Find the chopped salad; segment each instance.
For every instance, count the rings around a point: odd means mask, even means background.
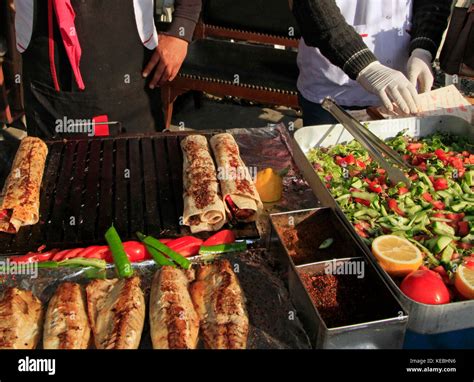
[[[307,154],[308,158],[317,172],[361,237],[370,245],[375,237],[386,234],[393,234],[403,236],[419,247],[425,255],[425,266],[434,269],[444,268],[447,277],[452,277],[458,266],[466,258],[474,255],[474,146],[463,138],[445,134],[437,133],[417,141],[401,133],[385,142],[415,168],[408,173],[412,185],[409,190],[404,183],[391,185],[385,173],[369,156],[366,150],[355,140],[346,144],[340,144],[327,148],[314,148]]]

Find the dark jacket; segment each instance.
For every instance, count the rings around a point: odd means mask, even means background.
[[[175,10],[173,14],[173,20],[168,29],[166,29],[163,33],[183,39],[189,42],[192,40],[195,27],[199,18],[202,5],[202,0],[175,0],[174,6]]]
[[[309,46],[318,47],[323,55],[335,65],[339,67],[352,79],[356,79],[361,70],[378,58],[369,50],[357,32],[346,22],[339,9],[335,0],[293,0],[293,12],[300,27],[305,43]],[[443,33],[447,26],[452,1],[448,0],[414,0],[411,36],[410,53],[416,48],[420,48],[430,51],[434,59],[440,43]]]

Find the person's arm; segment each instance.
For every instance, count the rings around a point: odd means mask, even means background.
[[[408,78],[413,84],[418,86],[420,92],[426,92],[431,90],[434,80],[431,68],[431,63],[436,56],[438,50],[441,42],[442,36],[447,26],[449,17],[451,10],[452,1],[448,0],[414,0],[413,11],[410,51],[410,58],[407,65]]]
[[[348,25],[334,0],[293,0],[293,12],[300,28],[304,40],[307,45],[319,48],[322,54],[333,64],[339,67],[352,79],[356,79],[361,70],[377,59],[363,41],[360,35],[356,32],[352,26]]]
[[[338,7],[335,0],[293,0],[292,8],[293,12],[298,23],[304,40],[307,45],[319,48],[321,52],[329,61],[343,70],[350,78],[358,81],[364,89],[378,96],[387,110],[393,110],[393,103],[397,104],[405,113],[417,113],[416,97],[417,93],[415,88],[402,73],[380,64],[375,56],[362,40],[353,27],[347,24]]]
[[[196,24],[198,20],[202,4],[202,0],[176,0],[174,6],[173,20],[168,29],[159,34],[159,42],[154,54],[145,68],[143,72],[143,77],[148,77],[154,69],[154,73],[149,85],[150,89],[173,80],[176,76],[186,56],[188,45],[192,38]]]
[[[175,9],[173,13],[173,18],[168,29],[162,32],[164,34],[176,37],[190,42],[193,36],[194,30],[198,21],[202,5],[202,0],[176,0],[174,5]]]

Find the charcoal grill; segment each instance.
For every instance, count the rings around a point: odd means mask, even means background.
[[[15,235],[0,233],[0,255],[20,254],[35,250],[42,244],[46,244],[49,248],[72,248],[104,243],[104,233],[113,223],[123,240],[134,240],[136,230],[150,235],[171,237],[190,234],[189,227],[179,225],[183,210],[182,187],[182,152],[179,143],[187,134],[162,133],[148,136],[131,136],[88,140],[84,139],[46,142],[49,149],[41,190],[40,203],[40,220],[38,224],[24,227]],[[237,227],[235,231],[238,237],[248,239],[258,237],[257,226],[253,223]]]

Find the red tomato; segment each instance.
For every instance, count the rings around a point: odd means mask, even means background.
[[[463,264],[468,268],[474,270],[474,259],[470,259],[468,260]]]
[[[376,193],[380,193],[382,192],[382,188],[380,184],[379,184],[375,181],[371,181],[367,179],[365,180],[368,182],[368,186],[369,190]]]
[[[464,168],[463,160],[461,158],[455,157],[451,157],[453,158],[449,158],[449,161],[451,165],[455,168],[459,170]]]
[[[470,228],[469,222],[465,221],[458,221],[458,235],[463,236],[465,236],[469,234]]]
[[[365,206],[370,206],[370,201],[363,199],[358,198],[354,198],[354,201]]]
[[[356,160],[356,165],[362,169],[365,169],[366,168],[366,164],[362,161],[360,160]]]
[[[433,271],[424,269],[415,271],[407,275],[402,282],[400,287],[405,295],[414,300],[421,303],[434,305],[439,304],[450,303],[450,294],[448,289],[439,274]]]
[[[234,243],[236,238],[234,232],[230,230],[224,229],[211,236],[207,239],[206,239],[202,245],[205,246],[210,246],[224,244],[229,244]]]
[[[465,216],[465,214],[463,213],[449,213],[445,215],[446,218],[455,221],[462,220]]]
[[[394,199],[388,199],[388,203],[389,209],[390,209],[397,214],[401,216],[403,216],[405,215],[403,211],[399,208],[397,201]]]
[[[432,202],[433,201],[433,197],[432,196],[429,192],[426,192],[422,194],[423,199],[428,202]]]
[[[434,153],[438,158],[439,159],[443,161],[447,160],[448,156],[446,152],[444,150],[440,149],[436,149]]]
[[[422,143],[411,143],[407,145],[407,149],[410,151],[415,153],[416,152],[421,148],[422,148]]]
[[[434,209],[439,210],[443,210],[445,209],[445,205],[444,202],[440,201],[432,201],[432,206],[433,204]]]
[[[399,195],[401,195],[405,194],[409,192],[409,189],[405,187],[400,187],[398,190]]]
[[[433,180],[433,185],[436,191],[448,189],[449,188],[447,180],[443,178],[437,178]]]

